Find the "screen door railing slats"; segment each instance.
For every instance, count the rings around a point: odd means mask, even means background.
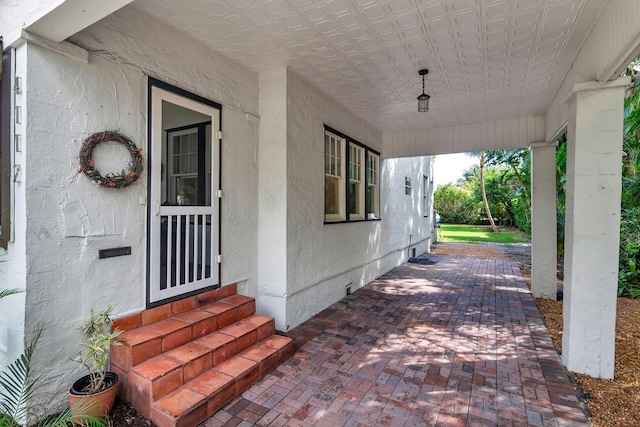
[[[193,280],[195,281],[199,280],[198,271],[198,266],[200,263],[198,247],[198,241],[197,237],[200,233],[199,226],[199,215],[193,215],[194,221],[194,227],[193,258],[194,260],[192,269],[193,273]]]
[[[171,214],[162,216],[163,227],[161,231],[162,235],[161,255],[162,263],[165,267],[162,272],[160,289],[170,289],[193,284],[211,278],[211,267],[214,260],[211,245],[214,230],[211,225],[211,215],[187,213],[183,214]]]
[[[171,271],[173,251],[172,249],[173,247],[173,219],[170,215],[167,219],[167,234],[166,238],[167,242],[166,248],[167,252],[166,257],[166,283],[165,287],[167,288],[171,287],[172,282],[171,277]]]
[[[191,215],[188,214],[184,216],[185,220],[185,237],[184,260],[184,283],[189,283],[194,281],[190,277],[190,262],[191,248],[190,243],[191,239],[190,232],[191,234],[190,219]],[[194,261],[195,264],[195,258]]]
[[[177,222],[176,227],[176,258],[175,256],[176,261],[174,265],[173,264],[174,269],[175,281],[175,286],[180,284],[180,273],[179,275],[181,264],[181,246],[182,226],[181,228],[182,223],[181,219],[182,215],[176,215]]]

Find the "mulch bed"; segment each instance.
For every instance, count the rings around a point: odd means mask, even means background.
[[[640,426],[640,299],[618,298],[617,303],[616,332],[616,353],[614,373],[614,380],[597,379],[581,374],[569,374],[577,382],[578,394],[583,400],[590,415],[590,421],[594,427],[636,427]],[[445,242],[434,245],[432,252],[441,255],[509,259],[519,263],[524,279],[530,287],[531,275],[530,257],[523,256],[524,252],[518,253],[504,245],[470,244]],[[562,332],[563,328],[562,301],[536,299],[536,304],[543,317],[550,335],[559,354],[562,350]],[[562,289],[563,270],[562,259],[559,259],[558,269],[559,289]]]
[[[151,421],[145,418],[134,409],[130,404],[123,401],[118,398],[115,403],[111,414],[110,425],[114,427],[149,427],[156,426]]]

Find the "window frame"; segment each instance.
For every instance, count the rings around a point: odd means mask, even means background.
[[[211,194],[211,147],[206,143],[207,139],[212,139],[206,133],[211,131],[211,122],[202,122],[165,130],[167,145],[166,149],[167,169],[167,173],[166,177],[167,181],[169,195],[168,200],[176,200],[177,191],[175,177],[194,178],[197,180],[198,188],[198,192],[195,206],[209,206],[213,202],[209,199]],[[174,171],[176,153],[173,152],[175,142],[173,138],[176,136],[182,136],[187,135],[196,135],[197,145],[196,158],[197,162],[195,171],[176,173]],[[203,157],[197,154],[201,152],[205,153]],[[179,153],[180,157],[185,153]],[[200,171],[206,171],[202,175]]]
[[[366,189],[365,212],[367,219],[372,220],[380,219],[380,155],[372,151],[366,153],[367,160],[366,161]],[[369,194],[369,187],[374,187],[374,199],[372,202]],[[371,159],[374,159],[375,168],[371,168]],[[371,173],[372,169],[375,173],[372,179]],[[368,207],[372,207],[373,212],[368,211]],[[369,215],[373,213],[373,216]]]
[[[346,181],[347,170],[346,165],[346,157],[345,148],[348,144],[346,138],[336,133],[325,130],[324,137],[325,144],[324,153],[324,190],[325,188],[324,197],[325,202],[324,214],[325,222],[341,222],[345,221],[347,217],[346,212],[346,204],[344,203],[346,196],[345,192],[347,188]],[[337,213],[326,213],[327,192],[327,179],[337,180],[337,196],[338,202]],[[327,161],[330,156],[336,157],[339,156],[339,163],[336,163],[336,168],[338,168],[340,173],[331,173],[334,171],[327,169]],[[328,154],[326,148],[327,138],[330,138],[329,144],[332,144],[331,138],[340,143],[339,153],[336,154],[332,149]]]
[[[0,149],[3,154],[0,166],[0,247],[6,249],[11,239],[11,175],[12,153],[11,141],[12,129],[12,101],[13,93],[12,89],[14,50],[12,49],[2,50],[2,63],[0,83],[1,87],[0,92]],[[0,41],[0,50],[3,49],[2,39]]]
[[[431,186],[432,182],[430,180],[428,175],[423,175],[423,217],[427,218],[431,215],[429,213],[431,204],[430,201]]]
[[[365,200],[366,196],[364,192],[365,188],[365,174],[367,170],[367,166],[364,160],[366,150],[362,147],[349,141],[348,147],[349,147],[348,187],[349,213],[349,221],[365,219]],[[354,212],[350,212],[353,206]],[[357,176],[353,175],[356,171]],[[359,158],[354,159],[356,156]]]
[[[336,130],[324,124],[324,138],[328,134],[332,135],[343,141],[341,152],[342,156],[342,177],[339,204],[339,212],[343,215],[329,214],[326,213],[326,198],[327,156],[326,147],[323,151],[324,162],[325,190],[324,195],[325,203],[324,224],[331,224],[352,222],[373,221],[381,221],[379,213],[380,207],[380,152],[376,151],[343,133]],[[361,214],[357,215],[350,214],[351,198],[349,188],[351,181],[351,149],[352,145],[362,152],[361,165],[361,181],[359,185],[361,186]],[[369,163],[368,161],[370,154],[377,156],[377,172],[378,181],[375,186],[377,198],[376,203],[378,213],[376,217],[371,217],[367,211],[369,198],[368,194],[369,182]]]

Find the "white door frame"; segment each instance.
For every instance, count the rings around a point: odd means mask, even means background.
[[[149,118],[149,138],[148,231],[148,262],[147,299],[148,305],[154,305],[161,301],[178,299],[183,296],[205,289],[219,286],[219,204],[218,191],[220,187],[219,175],[220,167],[220,105],[153,79],[149,78],[150,113]],[[210,206],[162,206],[162,141],[164,130],[162,120],[163,101],[206,115],[211,117],[211,159]],[[172,263],[172,245],[179,254],[182,240],[184,243],[185,259],[196,258],[202,262],[185,262],[181,265],[180,256],[176,257],[176,262]],[[167,268],[161,272],[161,247],[163,238],[165,239]],[[165,288],[161,290],[161,274],[166,274]],[[162,227],[163,220],[165,224],[164,237]],[[186,230],[181,230],[183,223]],[[206,244],[210,241],[210,249]]]

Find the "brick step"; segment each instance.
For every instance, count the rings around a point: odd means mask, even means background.
[[[151,402],[155,401],[176,390],[189,381],[210,369],[224,362],[239,353],[272,336],[275,332],[275,324],[272,318],[265,316],[254,314],[248,317],[214,332],[156,356],[132,367],[129,373],[127,384],[129,390],[127,397],[142,414],[149,418]]]
[[[205,419],[291,356],[295,350],[291,339],[276,335],[274,318],[255,314],[255,299],[237,294],[235,284],[147,310],[132,316],[116,320],[113,326],[125,330],[121,335],[125,344],[111,348],[111,369],[121,377],[120,397],[132,404],[143,415],[162,427],[190,426]]]
[[[292,340],[286,337],[273,335],[242,352],[219,364],[187,382],[177,390],[152,403],[151,408],[150,419],[159,427],[180,427],[193,426],[205,420],[256,382],[263,378],[280,364],[292,356],[294,352],[294,346]]]
[[[111,354],[111,363],[125,372],[129,371],[132,367],[163,353],[169,351],[194,340],[200,338],[254,314],[255,310],[255,299],[235,294],[218,301],[135,328],[127,330],[121,334],[124,344],[113,348]],[[115,321],[113,326],[119,326]]]

